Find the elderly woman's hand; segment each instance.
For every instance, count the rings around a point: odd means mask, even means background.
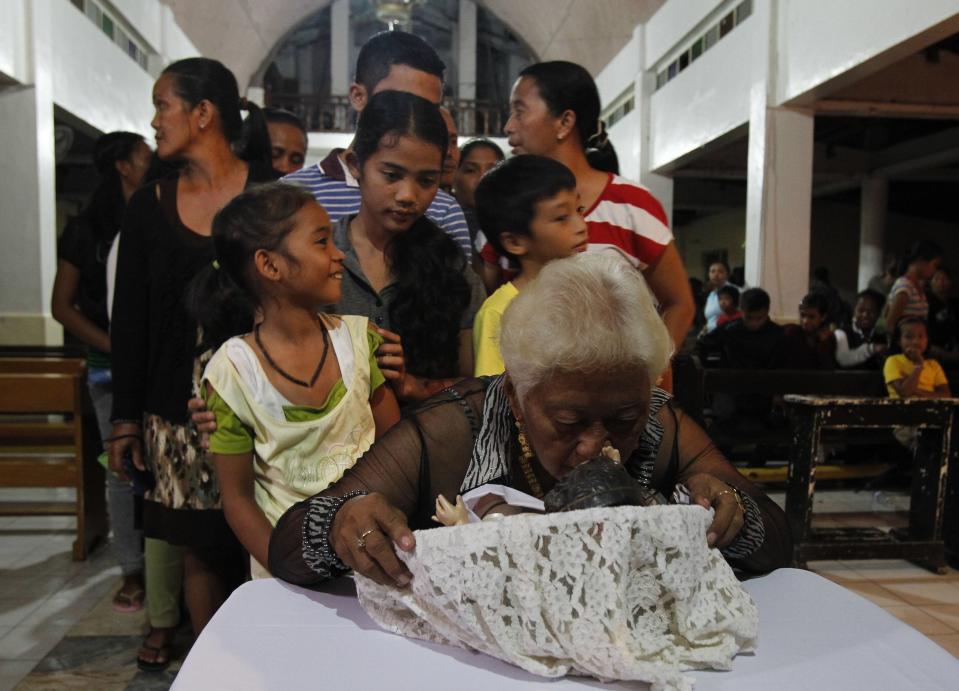
[[[714,476],[706,473],[698,473],[683,481],[691,495],[692,502],[715,510],[714,520],[707,531],[707,542],[710,547],[726,547],[734,541],[744,524],[744,509],[738,496],[731,486]]]
[[[412,551],[415,546],[415,541],[404,514],[387,502],[381,494],[374,493],[350,499],[342,505],[335,515],[328,538],[329,544],[340,560],[355,571],[383,585],[404,587],[410,582],[412,575],[396,555],[393,548],[394,543],[407,552]]]

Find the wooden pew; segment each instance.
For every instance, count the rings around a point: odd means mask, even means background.
[[[85,365],[82,359],[57,357],[52,354],[45,357],[22,357],[0,356],[0,487],[12,488],[67,487],[76,489],[75,501],[39,502],[16,501],[0,503],[0,515],[74,515],[77,521],[77,536],[73,546],[74,560],[83,560],[99,539],[107,534],[104,482],[104,470],[97,461],[101,446],[94,413],[87,394],[85,379]]]
[[[787,394],[801,395],[870,397],[883,397],[886,393],[880,372],[861,370],[748,370],[702,367],[696,355],[677,357],[674,363],[674,390],[676,398],[685,411],[706,428],[714,442],[729,453],[744,446],[755,449],[780,450],[784,459],[791,442],[791,432],[784,418],[781,427],[752,430],[746,433],[717,424],[705,414],[714,394],[741,395],[757,395],[780,399]],[[891,468],[888,457],[881,462],[835,466],[821,466],[820,479],[847,479],[879,476]],[[889,431],[865,433],[856,431],[842,434],[842,447],[854,446],[864,448],[888,445],[893,457],[900,454]],[[755,482],[786,482],[786,468],[745,467],[740,470]],[[759,460],[759,454],[747,455],[739,459],[748,459],[753,467]]]

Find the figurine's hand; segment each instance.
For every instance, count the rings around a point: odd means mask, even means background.
[[[461,496],[457,496],[455,505],[450,503],[441,493],[436,500],[435,509],[436,513],[431,517],[434,521],[448,527],[458,525],[466,525],[469,521],[469,516],[464,502]]]

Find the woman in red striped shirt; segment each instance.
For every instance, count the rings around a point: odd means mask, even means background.
[[[674,344],[680,347],[692,323],[695,307],[684,265],[675,247],[665,211],[659,201],[644,187],[621,177],[592,168],[586,158],[587,148],[602,149],[609,146],[604,125],[600,120],[600,99],[594,80],[582,66],[567,61],[551,61],[532,65],[523,70],[513,88],[510,100],[510,117],[504,129],[514,154],[527,153],[550,157],[566,165],[574,174],[588,227],[589,252],[612,247],[623,251],[643,273],[659,304],[662,315]],[[488,285],[496,282],[498,258],[492,248],[484,245],[485,238],[477,238],[485,262],[484,275]]]

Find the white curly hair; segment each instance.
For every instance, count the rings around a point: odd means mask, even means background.
[[[585,252],[547,264],[540,273],[509,305],[502,318],[500,348],[507,372],[521,398],[555,373],[590,373],[636,368],[645,369],[652,386],[668,365],[673,349],[671,340],[642,274],[617,251]]]

